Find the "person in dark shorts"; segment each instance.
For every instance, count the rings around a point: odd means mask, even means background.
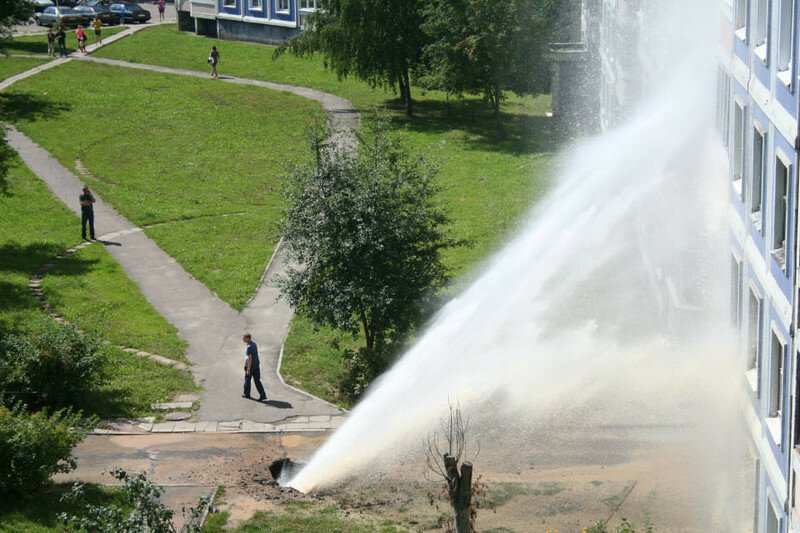
[[[251,384],[251,378],[255,383],[256,388],[259,393],[259,402],[268,399],[260,379],[260,363],[258,355],[258,351],[256,343],[252,341],[252,336],[248,333],[243,334],[243,341],[246,345],[244,370],[245,370],[244,384],[242,397],[246,398],[250,398]]]
[[[93,205],[96,201],[95,197],[91,194],[89,187],[84,186],[83,192],[79,197],[81,208],[82,239],[86,240],[86,228],[88,223],[90,234],[90,239],[95,240],[94,216],[93,209]]]
[[[56,39],[57,39],[59,55],[63,57],[67,57],[66,40],[66,34],[63,28],[60,25],[56,33]]]
[[[164,0],[158,0],[157,6],[158,4],[159,20],[164,22],[165,18],[165,9],[166,1]]]

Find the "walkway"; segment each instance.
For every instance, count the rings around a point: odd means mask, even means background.
[[[179,333],[188,343],[188,357],[192,363],[196,381],[204,387],[198,419],[202,422],[242,421],[241,428],[250,422],[271,423],[294,417],[326,417],[336,425],[342,410],[319,399],[286,385],[279,374],[280,357],[293,310],[283,301],[277,300],[278,291],[274,284],[275,277],[285,272],[285,262],[279,248],[270,263],[255,296],[242,312],[238,313],[187,272],[142,231],[98,198],[96,206],[96,225],[107,233],[100,238],[156,310],[178,329]],[[29,166],[72,211],[79,213],[77,198],[83,183],[48,153],[19,131],[10,127],[7,136],[9,143]],[[293,93],[317,101],[330,114],[334,141],[349,146],[355,142],[353,133],[359,122],[359,114],[347,100],[317,90],[242,78],[220,77],[218,81],[256,86]],[[240,337],[243,331],[250,331],[258,344],[262,362],[262,378],[270,400],[262,403],[240,398],[244,347]],[[170,74],[207,78],[207,73],[82,56],[73,58]],[[17,81],[70,59],[53,61],[0,83],[0,91]]]

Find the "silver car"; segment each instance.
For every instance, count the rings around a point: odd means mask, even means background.
[[[86,23],[85,20],[86,17],[82,14],[74,12],[71,8],[50,6],[46,8],[41,12],[35,14],[36,23],[41,26],[75,26]]]

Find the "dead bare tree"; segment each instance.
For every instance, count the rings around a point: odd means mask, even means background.
[[[472,506],[473,472],[473,466],[471,461],[467,460],[467,436],[469,423],[463,418],[459,404],[449,402],[449,418],[440,420],[440,427],[429,434],[427,441],[427,466],[429,471],[443,478],[447,486],[447,494],[454,513],[456,533],[474,533],[473,522],[474,507]]]

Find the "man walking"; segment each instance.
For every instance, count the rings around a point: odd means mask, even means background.
[[[90,233],[90,239],[95,240],[94,216],[93,211],[93,205],[96,201],[95,197],[91,194],[89,187],[84,186],[83,192],[79,197],[81,208],[81,217],[82,239],[86,241],[86,228],[88,223]]]
[[[243,398],[250,398],[251,384],[251,377],[255,384],[256,388],[259,393],[258,401],[263,401],[267,399],[266,393],[260,380],[260,364],[257,346],[252,340],[250,333],[245,333],[243,337],[243,341],[246,345],[245,356],[245,363],[244,367],[245,373],[244,381]]]

